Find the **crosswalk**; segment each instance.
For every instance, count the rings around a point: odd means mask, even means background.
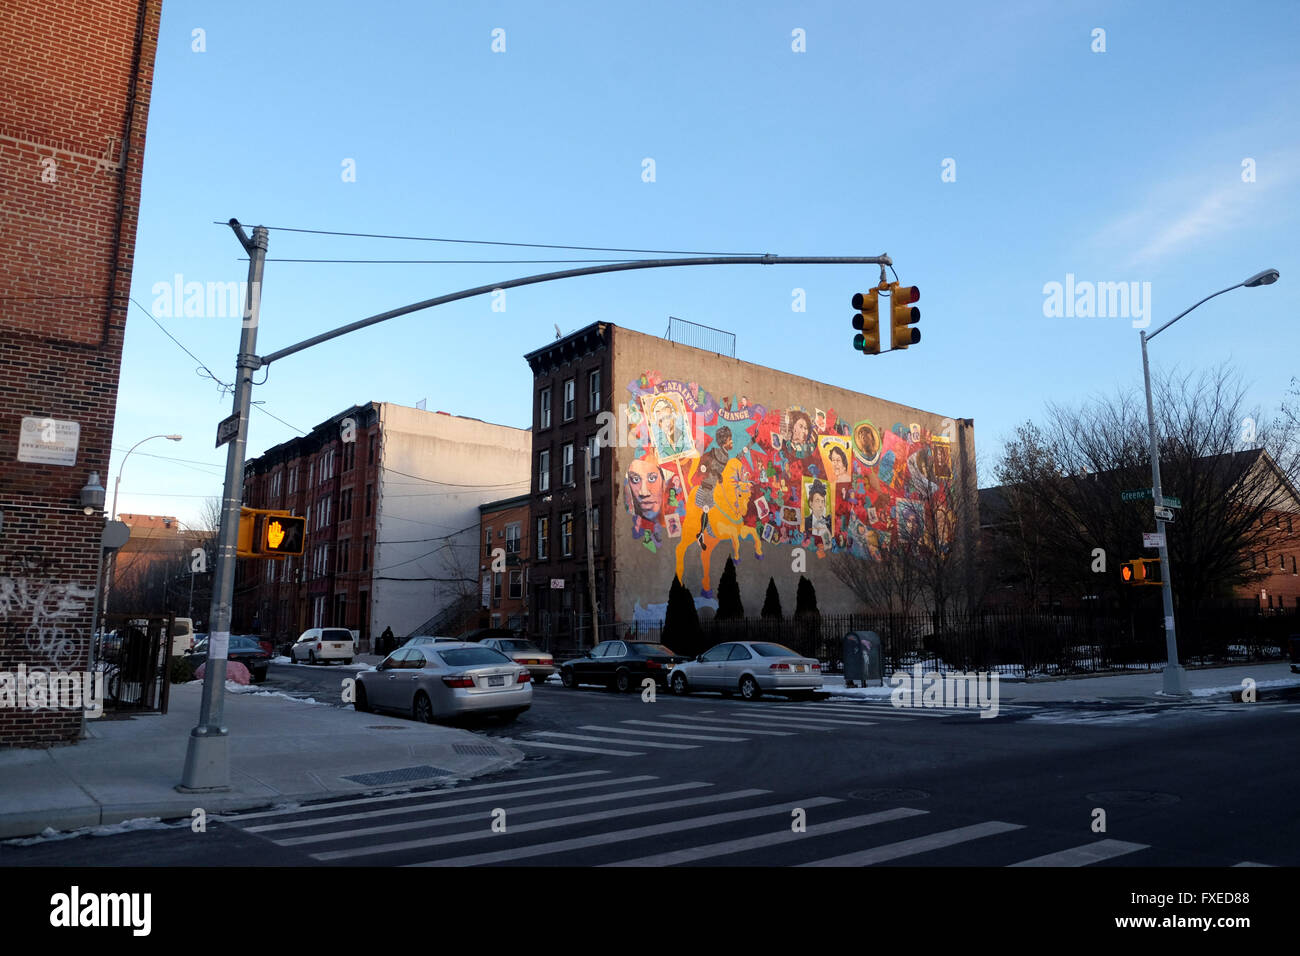
[[[782,796],[766,789],[718,785],[704,780],[671,781],[648,774],[623,775],[599,768],[395,794],[381,794],[218,817],[222,822],[286,848],[295,848],[319,863],[427,867],[539,864],[544,865],[623,866],[728,865],[857,866],[884,864],[1066,867],[1157,863],[1156,853],[1146,844],[1109,838],[1085,841],[1011,821],[961,818],[908,805],[869,805],[853,798],[808,792]]]
[[[1263,714],[1284,714],[1300,713],[1300,709],[1290,700],[1261,700],[1246,703],[1216,700],[1197,700],[1173,702],[1144,702],[1127,705],[1102,704],[1065,707],[1045,706],[1028,711],[1026,722],[1059,725],[1108,726],[1142,725],[1169,718],[1212,719]]]
[[[795,736],[804,733],[839,733],[867,728],[883,723],[921,719],[978,718],[979,713],[960,709],[899,709],[889,705],[858,702],[762,702],[732,703],[713,698],[692,698],[674,701],[668,706],[645,710],[646,716],[581,725],[563,730],[530,731],[510,740],[513,744],[527,750],[592,754],[620,757],[639,757],[651,752],[695,750],[712,744]]]

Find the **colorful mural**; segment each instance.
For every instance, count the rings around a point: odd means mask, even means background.
[[[623,477],[625,509],[633,516],[632,536],[651,552],[673,547],[677,576],[683,580],[686,558],[695,550],[702,565],[702,598],[713,599],[712,559],[720,551],[738,561],[763,558],[765,546],[802,547],[817,558],[844,552],[865,560],[878,560],[896,535],[946,549],[952,542],[953,521],[947,497],[953,471],[951,442],[916,423],[896,422],[886,430],[880,422],[841,419],[834,408],[766,407],[740,395],[716,399],[696,383],[664,379],[649,370],[628,385],[628,441],[635,453]],[[926,515],[938,515],[938,528],[926,529]]]

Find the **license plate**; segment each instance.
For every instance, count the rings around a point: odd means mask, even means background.
[[[795,671],[802,673],[806,669],[804,665],[795,665]]]
[[[504,676],[489,676],[488,681],[488,686],[504,686]]]

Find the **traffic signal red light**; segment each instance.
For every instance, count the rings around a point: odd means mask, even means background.
[[[919,288],[915,286],[902,286],[896,282],[890,284],[891,334],[891,346],[895,349],[905,349],[910,345],[918,344],[921,339],[921,331],[911,326],[920,320],[920,310],[910,304],[919,300]]]
[[[880,354],[880,339],[878,290],[873,290],[867,293],[856,293],[852,299],[852,307],[859,311],[852,319],[853,328],[860,331],[854,338],[854,348],[866,354]]]

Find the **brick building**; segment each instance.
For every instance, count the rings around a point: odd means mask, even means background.
[[[814,583],[821,611],[833,613],[856,611],[860,603],[830,568],[834,554],[874,562],[896,534],[969,551],[976,546],[976,506],[960,509],[969,517],[958,523],[951,504],[975,491],[973,422],[948,418],[606,323],[595,323],[525,355],[533,374],[531,524],[534,536],[529,598],[529,633],[555,647],[591,646],[592,583],[601,626],[615,631],[620,623],[660,623],[674,575],[692,592],[702,617],[717,609],[716,588],[726,557],[734,558],[745,612],[757,617],[770,577],[791,609],[800,575]],[[591,448],[590,509],[583,462]]]
[[[152,86],[161,0],[9,0],[0,30],[0,180],[5,184],[0,209],[5,252],[0,256],[0,547],[0,673],[13,673],[16,667],[78,670],[87,668],[96,567],[104,514],[84,514],[80,493],[93,472],[107,478],[140,199],[146,125]],[[45,745],[77,740],[81,726],[80,712],[0,708],[0,745]]]
[[[284,509],[307,518],[305,554],[281,560],[239,560],[232,627],[237,632],[259,633],[281,644],[316,626],[337,626],[359,631],[363,648],[388,626],[400,637],[438,626],[437,615],[473,604],[479,588],[479,504],[527,484],[529,432],[467,418],[374,401],[336,414],[303,436],[278,445],[244,465],[244,506],[251,508]]]
[[[478,627],[522,629],[526,626],[530,544],[530,496],[526,494],[480,505],[481,542],[479,567],[480,585]],[[504,571],[495,571],[494,566],[498,557],[504,561]]]
[[[145,612],[150,613],[169,611],[179,616],[192,616],[190,603],[187,599],[192,583],[192,548],[205,547],[213,536],[211,532],[188,530],[173,516],[146,515],[119,513],[117,519],[130,528],[130,539],[106,563],[105,581],[106,609],[109,613]],[[197,606],[199,620],[206,620],[209,608],[201,603]],[[200,593],[201,597],[210,597],[207,575]]]

